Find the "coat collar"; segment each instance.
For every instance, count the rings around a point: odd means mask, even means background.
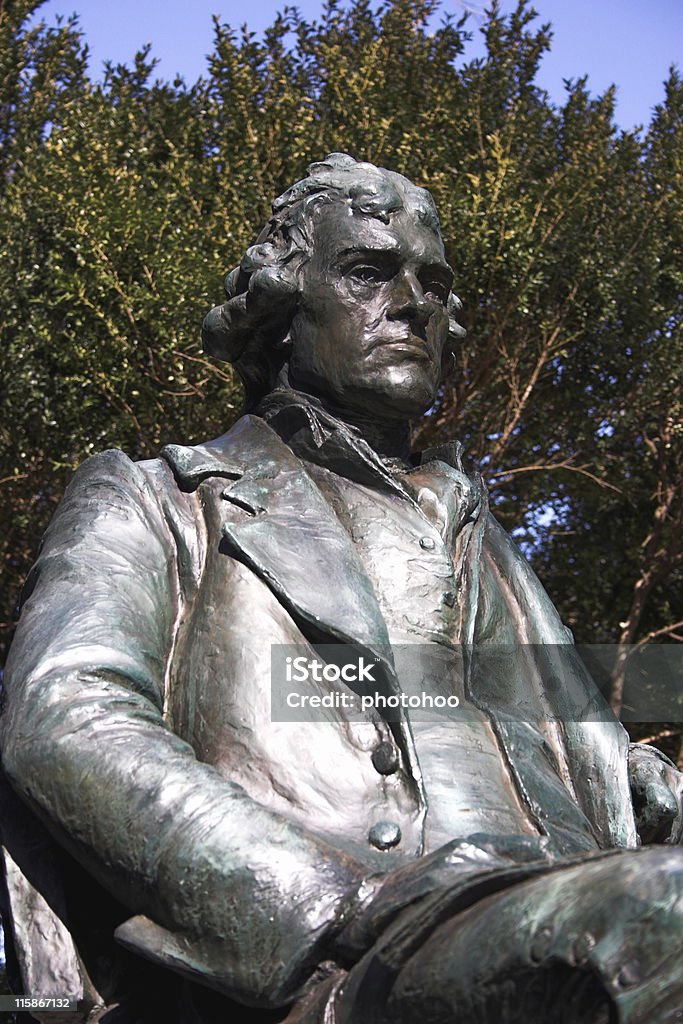
[[[223,492],[224,499],[249,513],[241,522],[225,522],[223,532],[226,542],[312,630],[328,637],[328,642],[351,642],[371,648],[383,661],[391,662],[387,629],[370,582],[366,576],[352,542],[300,461],[262,418],[250,415],[242,417],[226,435],[194,447],[167,445],[160,454],[170,464],[182,489],[191,490],[208,477],[221,477],[231,481]]]

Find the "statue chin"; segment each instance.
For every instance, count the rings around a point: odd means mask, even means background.
[[[383,370],[381,374],[361,380],[352,380],[347,383],[334,382],[335,386],[310,375],[285,372],[281,377],[281,382],[288,388],[316,397],[337,416],[352,423],[359,420],[381,423],[405,423],[409,420],[424,415],[436,400],[440,375],[436,379],[432,369],[418,364],[404,365]]]
[[[424,381],[409,380],[394,383],[383,392],[376,395],[374,407],[375,415],[379,416],[385,414],[387,419],[411,419],[423,416],[435,402],[437,394],[437,387],[430,382]]]
[[[335,402],[338,413],[343,416],[346,408],[349,413],[384,421],[404,421],[424,415],[436,400],[439,380],[435,378],[432,369],[419,364],[405,364],[384,371],[381,380],[367,380],[362,385],[348,388]]]

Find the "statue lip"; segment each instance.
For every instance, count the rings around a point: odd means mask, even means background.
[[[380,336],[375,338],[368,348],[369,353],[377,348],[398,348],[407,353],[425,360],[432,360],[434,356],[433,347],[427,337],[419,334],[415,330],[405,329],[394,332],[385,332]]]
[[[397,348],[406,353],[416,357],[424,361],[432,361],[433,355],[429,348],[412,339],[415,337],[411,335],[407,337],[393,340],[380,342],[376,347]]]

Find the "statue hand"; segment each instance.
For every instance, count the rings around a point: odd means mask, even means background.
[[[549,860],[546,852],[547,840],[539,836],[522,836],[496,837],[485,834],[477,834],[464,839],[453,840],[428,855],[387,873],[370,876],[362,884],[346,908],[335,941],[335,955],[348,964],[355,962],[367,951],[402,910],[417,903],[436,890],[449,888],[455,883],[489,872],[528,863]]]
[[[665,755],[655,748],[644,744],[635,743],[630,745],[629,760],[629,777],[638,834],[643,844],[654,843],[680,843],[683,838],[683,775]]]

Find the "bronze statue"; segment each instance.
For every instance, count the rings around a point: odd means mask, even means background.
[[[680,948],[683,926],[680,773],[651,747],[631,749],[622,726],[609,718],[550,600],[511,540],[488,512],[484,484],[464,471],[457,443],[411,455],[408,421],[429,409],[462,329],[432,197],[397,174],[333,153],[273,203],[273,218],[226,282],[227,299],[205,321],[206,350],[234,364],[245,383],[246,413],[224,437],[193,447],[168,445],[157,459],[133,464],[121,451],[106,451],[81,465],[50,526],[29,580],[6,678],[7,703],[2,723],[6,897],[15,968],[27,992],[80,996],[83,1020],[211,1024],[235,1009],[251,1022],[542,1022],[672,1022],[683,1005]],[[400,709],[387,715],[380,700],[362,715],[345,711],[361,690],[340,674],[310,690],[338,701],[317,717],[285,722],[271,713],[272,651],[293,649],[324,661],[330,646],[365,657],[377,692]],[[414,715],[399,703],[408,686],[460,702],[448,718]],[[629,775],[643,840],[661,844],[640,850]]]

